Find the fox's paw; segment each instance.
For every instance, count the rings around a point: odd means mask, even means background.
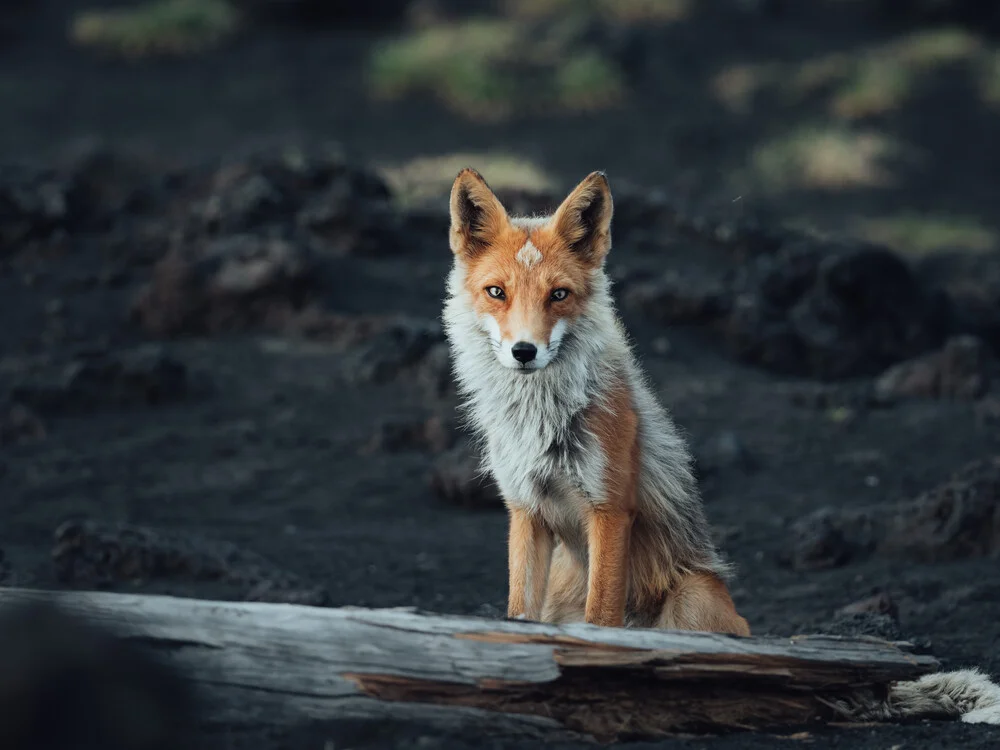
[[[508,615],[504,619],[512,622],[516,621],[521,622],[538,622],[529,618],[524,613],[516,615],[512,616]]]

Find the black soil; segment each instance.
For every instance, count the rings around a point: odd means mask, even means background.
[[[727,60],[798,54],[816,45],[847,48],[878,27],[819,19],[703,20],[658,47],[643,90],[625,111],[578,118],[473,126],[428,103],[370,104],[357,65],[375,31],[262,31],[202,60],[124,66],[94,61],[61,41],[70,2],[48,2],[0,48],[4,92],[0,144],[3,161],[60,166],[0,170],[0,581],[15,586],[105,588],[235,599],[266,598],[330,606],[415,606],[431,611],[500,616],[506,597],[505,515],[494,494],[471,481],[437,323],[449,259],[443,213],[402,211],[365,166],[374,160],[480,148],[511,148],[535,157],[568,185],[594,168],[607,168],[617,199],[616,243],[609,263],[622,313],[645,369],[695,449],[707,511],[722,549],[739,567],[733,597],[755,633],[866,632],[913,641],[950,667],[975,666],[1000,675],[1000,470],[990,460],[1000,450],[1000,404],[991,394],[1000,311],[995,258],[942,257],[914,264],[857,242],[816,239],[777,229],[777,221],[735,212],[711,186],[773,122],[738,122],[699,99],[676,101],[655,66],[662,56],[686,67],[669,75],[697,80]],[[764,208],[778,216],[808,213],[827,225],[861,205],[953,210],[996,221],[997,118],[962,100],[962,118],[940,101],[890,124],[947,149],[917,183],[881,193],[798,194]],[[493,738],[441,737],[417,727],[342,725],[210,737],[210,746],[255,748],[518,747]],[[810,730],[810,747],[994,747],[998,730],[952,722]],[[783,743],[772,734],[663,740],[643,747],[765,748]],[[64,158],[95,137],[115,148]],[[340,143],[342,156],[305,147],[322,139]],[[124,155],[136,147],[157,153],[155,163]],[[857,615],[837,610],[879,594]],[[554,196],[528,196],[533,207],[553,206]],[[908,370],[879,381],[882,372],[901,361]]]

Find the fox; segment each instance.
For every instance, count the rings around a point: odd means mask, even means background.
[[[748,621],[737,612],[727,585],[733,571],[715,549],[692,471],[692,459],[682,435],[647,383],[613,303],[605,262],[611,248],[612,194],[604,172],[593,172],[575,187],[550,217],[511,217],[479,172],[468,167],[456,177],[451,191],[449,240],[453,258],[443,316],[457,383],[471,427],[485,450],[485,467],[495,480],[508,512],[508,617],[552,623],[581,621],[601,626],[658,627],[750,635]]]
[[[751,636],[748,620],[737,612],[729,588],[733,571],[713,543],[692,468],[693,460],[682,434],[647,382],[613,302],[605,261],[611,249],[612,197],[606,174],[595,170],[580,182],[549,216],[511,217],[482,176],[470,166],[458,174],[451,188],[449,240],[452,257],[442,318],[466,420],[482,449],[484,470],[495,479],[508,513],[508,618],[559,624],[583,622],[598,626],[708,631],[736,638]],[[957,717],[965,723],[1000,724],[1000,687],[978,668],[935,673],[891,684],[887,691],[836,705],[843,717],[857,721]]]

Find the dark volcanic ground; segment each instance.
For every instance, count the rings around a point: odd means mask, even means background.
[[[0,294],[3,328],[4,447],[0,466],[7,519],[0,534],[8,584],[39,586],[111,586],[198,596],[272,598],[336,605],[413,606],[444,612],[499,614],[505,602],[505,513],[460,467],[448,422],[455,416],[436,318],[448,262],[443,214],[400,213],[378,199],[374,178],[318,156],[301,165],[267,155],[239,165],[188,171],[166,180],[112,156],[94,157],[68,174],[7,175],[8,231],[21,239],[7,245]],[[951,664],[998,669],[997,467],[987,463],[946,484],[952,474],[997,452],[998,403],[982,393],[995,368],[984,343],[956,337],[942,355],[912,364],[909,378],[876,390],[867,374],[906,341],[917,353],[970,326],[957,296],[942,314],[931,287],[876,248],[831,246],[792,235],[766,236],[745,225],[696,230],[679,210],[620,190],[618,236],[610,266],[642,361],[696,448],[708,512],[723,547],[741,569],[734,596],[756,633],[863,632],[913,639]],[[940,724],[831,733],[829,743],[954,741],[990,743],[996,730]],[[778,375],[735,358],[743,358],[812,365],[815,379]],[[952,321],[950,331],[929,325],[925,342],[897,322],[918,328],[925,305]],[[889,595],[860,616],[836,615],[839,608],[878,593]],[[818,376],[853,361],[857,377],[823,386]],[[151,528],[148,536],[123,535],[119,522]],[[427,481],[432,470],[450,482],[450,493]],[[315,218],[308,203],[319,195],[328,214]],[[712,741],[719,747],[762,740],[737,737]],[[390,739],[374,737],[351,746],[391,746]],[[682,280],[662,275],[664,253]],[[863,513],[873,530],[859,530],[853,511]],[[223,541],[245,551],[236,557],[218,549]],[[817,509],[828,509],[827,521],[807,520]],[[746,309],[769,309],[764,323]],[[817,324],[826,335],[806,338]]]
[[[108,122],[112,98],[134,96],[137,72],[79,70],[77,85],[62,77],[59,58],[21,47],[10,52],[40,85],[0,127],[7,162],[31,152],[49,157],[73,137],[102,132],[112,140],[166,143],[167,166],[101,153],[56,170],[0,169],[0,495],[3,500],[0,578],[6,585],[115,588],[225,598],[271,598],[327,605],[403,606],[497,617],[506,603],[505,514],[490,491],[471,477],[437,323],[449,258],[441,210],[400,210],[373,174],[312,150],[193,162],[191,155],[218,154],[242,121],[240,107],[230,102],[213,126],[211,115],[188,115],[167,86],[150,95],[154,113]],[[602,130],[610,146],[597,156],[533,126],[536,145],[566,182],[615,160],[616,244],[609,263],[626,323],[649,375],[695,447],[707,510],[722,547],[739,568],[733,596],[755,633],[865,632],[914,641],[952,667],[976,665],[1000,676],[1000,469],[991,460],[1000,446],[1000,402],[990,393],[1000,329],[1000,289],[995,257],[941,257],[906,265],[877,248],[792,234],[728,210],[713,213],[674,190],[661,195],[627,187],[617,174],[647,186],[662,183],[638,146],[653,149],[653,135],[621,137],[622,122]],[[441,738],[408,728],[338,726],[212,738],[223,747],[288,748],[496,747],[475,737]],[[312,128],[277,128],[283,148],[315,128],[366,158],[451,148],[441,112],[427,112],[428,135],[414,143],[390,138],[380,117],[356,107]],[[998,729],[942,722],[812,731],[810,747],[994,747]],[[773,735],[659,741],[649,747],[773,747]],[[942,194],[943,203],[986,209],[996,184],[974,170],[964,193]],[[54,120],[60,90],[80,92],[80,84],[106,87],[67,105],[75,115]],[[525,211],[554,206],[556,195],[509,195]],[[298,110],[287,92],[267,96],[269,117]],[[351,43],[297,66],[334,67]],[[258,125],[244,128],[234,150],[274,131]],[[289,53],[271,38],[258,43],[256,55]],[[926,191],[919,185],[885,199],[905,204]],[[245,104],[262,117],[260,80]],[[865,194],[817,210],[833,216]],[[308,112],[318,95],[312,88],[297,95]],[[523,123],[505,132],[507,143],[521,138]],[[864,599],[858,615],[838,611]],[[907,369],[881,376],[898,361]]]

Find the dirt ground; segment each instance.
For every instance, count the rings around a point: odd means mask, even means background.
[[[620,218],[609,266],[623,314],[645,368],[695,449],[709,520],[739,573],[733,597],[755,633],[862,632],[905,637],[952,667],[976,665],[1000,677],[1000,471],[986,463],[1000,450],[1000,404],[991,394],[1000,319],[996,243],[1000,120],[948,71],[908,106],[867,119],[862,125],[915,145],[922,157],[893,165],[890,184],[765,185],[747,166],[758,143],[820,117],[825,105],[773,103],[737,115],[709,96],[711,76],[728,65],[768,59],[790,61],[879,43],[901,33],[843,17],[704,19],[680,25],[655,47],[640,85],[621,109],[584,116],[519,119],[491,125],[468,123],[429,101],[371,102],[358,63],[376,31],[262,31],[201,59],[121,65],[94,60],[65,44],[62,20],[77,3],[51,1],[0,52],[0,159],[53,166],[94,138],[122,153],[154,154],[155,164],[118,157],[76,159],[55,171],[0,167],[0,552],[0,577],[7,585],[103,587],[221,598],[276,597],[328,605],[415,606],[432,611],[500,616],[506,597],[505,512],[467,478],[437,321],[449,259],[441,205],[418,211],[384,199],[369,166],[456,152],[514,153],[542,166],[556,185],[546,196],[519,196],[531,206],[551,205],[560,191],[596,167],[608,170]],[[212,737],[214,747],[287,748],[521,747],[495,738],[441,737],[413,727],[338,725]],[[837,232],[905,212],[972,222],[982,240],[971,250],[960,232],[896,269],[868,246],[777,229],[786,219]],[[815,748],[995,747],[998,730],[950,722],[820,729],[798,740]],[[738,734],[643,743],[649,748],[764,748],[795,741],[767,735]],[[255,556],[249,575],[236,560],[190,562],[190,548],[228,543]],[[160,541],[120,541],[119,523],[150,528]],[[324,158],[305,147],[319,141],[336,141],[344,156]],[[893,364],[919,357],[906,378],[878,379]],[[859,617],[837,611],[876,594],[886,594]],[[428,480],[434,471],[455,481],[452,495]]]

